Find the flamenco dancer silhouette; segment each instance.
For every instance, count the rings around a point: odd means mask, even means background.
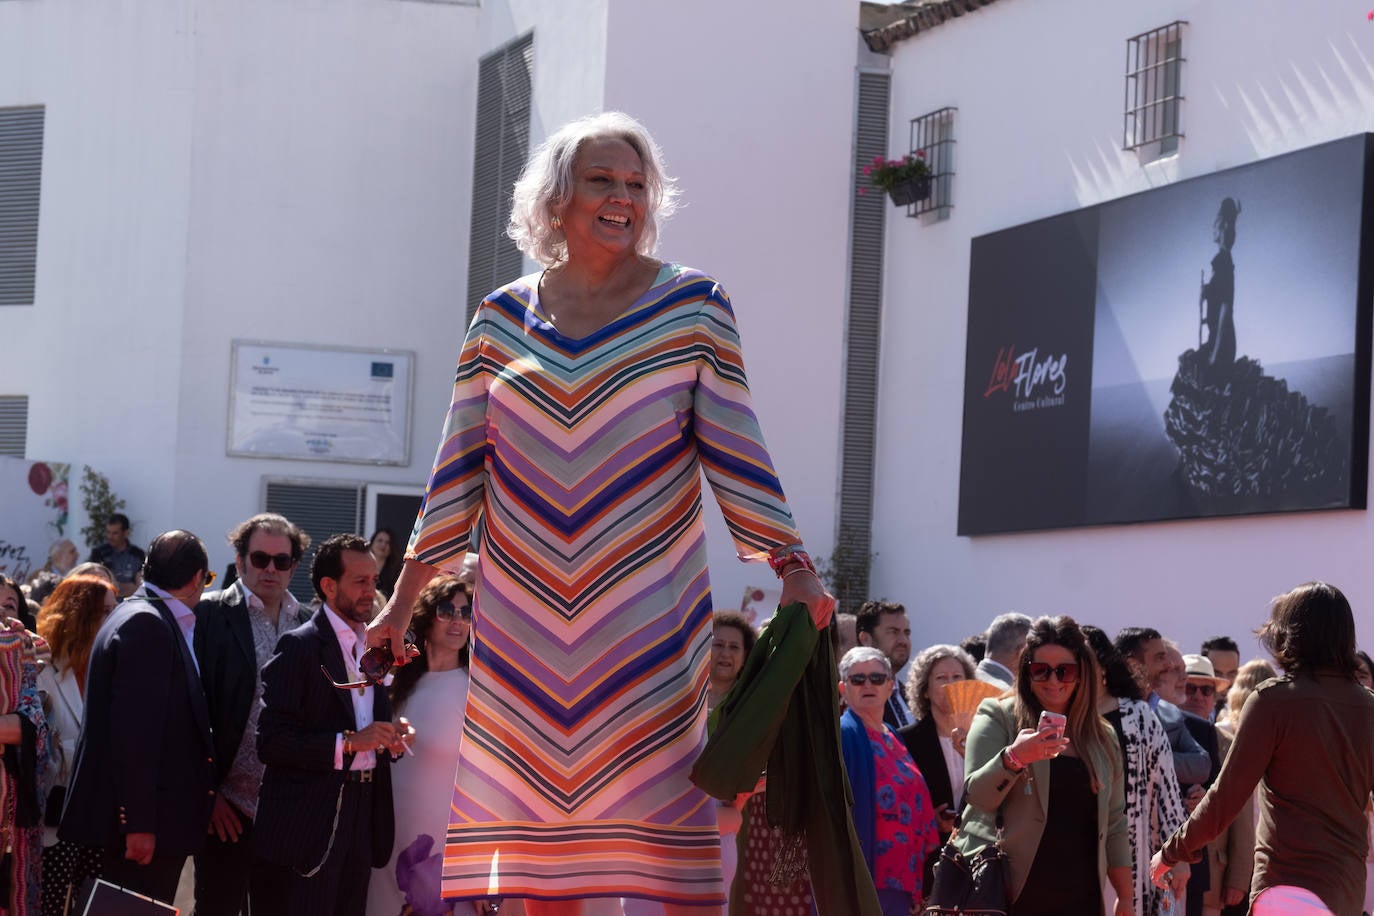
[[[1166,431],[1179,453],[1179,475],[1196,500],[1213,503],[1217,511],[1251,511],[1293,503],[1294,508],[1341,502],[1347,488],[1349,448],[1326,408],[1312,405],[1301,393],[1289,390],[1286,380],[1264,375],[1259,362],[1243,355],[1238,359],[1235,320],[1235,266],[1232,255],[1241,205],[1228,196],[1221,201],[1212,232],[1218,249],[1211,262],[1211,278],[1202,282],[1199,298],[1199,346],[1180,355],[1178,371],[1171,387],[1172,399],[1164,415]]]

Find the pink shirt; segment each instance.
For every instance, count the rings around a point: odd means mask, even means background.
[[[923,876],[926,859],[939,845],[937,820],[926,783],[903,743],[885,726],[880,733],[866,726],[873,754],[876,780],[876,798],[874,883],[878,889],[905,891],[917,897],[923,897]]]

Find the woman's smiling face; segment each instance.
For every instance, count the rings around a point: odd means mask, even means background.
[[[571,194],[558,211],[570,258],[578,257],[579,252],[601,249],[630,256],[634,256],[643,230],[648,201],[648,187],[641,158],[629,143],[620,138],[602,137],[587,140],[577,152],[573,162]]]

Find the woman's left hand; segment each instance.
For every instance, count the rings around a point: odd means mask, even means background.
[[[818,631],[823,629],[830,623],[836,604],[835,598],[826,591],[818,576],[809,570],[794,572],[789,568],[782,582],[782,588],[779,605],[783,607],[796,603],[805,604]]]

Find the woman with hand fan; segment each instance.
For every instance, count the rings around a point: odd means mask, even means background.
[[[965,736],[978,702],[985,697],[1000,695],[1001,688],[975,679],[975,663],[967,652],[954,645],[934,645],[920,652],[911,664],[906,686],[907,703],[919,719],[915,724],[900,729],[898,733],[926,782],[938,819],[939,844],[943,845],[952,833],[962,794],[964,773],[962,741],[956,741],[955,730],[961,721]],[[925,863],[925,887],[931,887],[934,865],[939,853],[938,846]],[[967,715],[960,720],[960,710],[966,711]]]

